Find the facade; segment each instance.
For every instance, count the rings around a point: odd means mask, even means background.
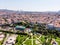
[[[47,28],[50,29],[55,29],[53,24],[47,24]]]

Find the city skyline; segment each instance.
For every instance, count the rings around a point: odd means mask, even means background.
[[[60,6],[59,3],[60,5],[60,0],[0,0],[0,9],[4,9],[15,10],[28,11],[59,11],[60,10]]]

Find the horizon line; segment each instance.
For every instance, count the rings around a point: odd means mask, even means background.
[[[20,10],[8,9],[3,9],[5,8],[1,9],[0,10],[6,10],[17,11],[23,11],[34,12],[59,12],[60,10],[55,10],[57,11],[51,10],[46,11],[48,10],[45,11],[41,11],[29,10],[24,10],[18,9]]]

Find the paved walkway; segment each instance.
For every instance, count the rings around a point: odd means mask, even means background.
[[[10,35],[8,33],[4,41],[3,45],[5,45],[7,40],[10,36],[15,38],[15,40],[18,35],[14,34]]]
[[[31,40],[31,45],[34,45],[33,42],[35,40],[35,43],[39,42],[39,45],[41,45],[40,42],[42,41],[39,40],[41,36],[41,35],[38,37],[35,36],[35,38],[37,39],[33,39],[33,34],[31,35],[31,39],[28,38],[30,37],[26,38],[26,40],[21,44],[25,45],[27,44],[23,44],[28,40]]]
[[[7,38],[8,40],[9,35],[8,33],[2,45],[5,45]]]

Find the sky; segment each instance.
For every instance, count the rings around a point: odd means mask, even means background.
[[[60,0],[0,0],[0,9],[6,9],[13,10],[26,11],[59,11],[60,9]]]

